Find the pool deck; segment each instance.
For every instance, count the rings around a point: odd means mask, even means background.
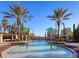
[[[67,43],[64,45],[76,51],[78,59],[79,57],[79,43]]]
[[[1,53],[5,50],[13,46],[13,45],[10,44],[12,43],[0,43],[0,59],[1,57]]]

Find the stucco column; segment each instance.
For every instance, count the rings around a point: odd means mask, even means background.
[[[3,34],[0,34],[0,43],[3,43]]]
[[[18,35],[16,35],[16,39],[18,39]]]
[[[27,34],[26,36],[26,41],[27,39]]]
[[[22,34],[22,39],[20,40],[23,40],[23,36]]]

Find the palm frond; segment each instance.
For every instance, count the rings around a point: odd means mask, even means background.
[[[11,14],[16,14],[16,12],[15,8],[12,7],[14,6],[8,6],[10,7],[10,11],[9,12],[13,13]]]
[[[13,18],[15,16],[5,16],[2,18]]]
[[[60,22],[64,25],[63,26],[65,25],[64,22]]]
[[[53,18],[54,17],[50,15],[46,16],[49,18]]]
[[[55,15],[51,16],[52,15],[49,15],[47,16],[49,20],[56,20],[56,19]]]
[[[69,18],[64,18],[61,20],[67,20],[71,18]]]
[[[58,9],[54,10],[54,14],[57,19],[58,17],[58,10],[56,10]]]
[[[31,19],[35,16],[29,15],[31,16],[28,16],[29,19]]]
[[[67,11],[69,9],[64,9],[66,10],[62,10],[62,16],[64,16],[64,15]]]
[[[71,13],[69,13],[65,15],[64,14],[63,18],[67,18],[69,16],[73,14]]]
[[[12,15],[10,13],[6,12],[0,12],[6,15]]]

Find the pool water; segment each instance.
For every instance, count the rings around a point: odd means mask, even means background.
[[[52,50],[50,44],[47,43],[49,42],[43,41],[32,41],[28,43],[28,47],[25,43],[25,45],[21,45],[16,48],[10,49],[8,52],[8,53],[7,57],[11,58],[9,57],[14,58],[70,58],[74,57],[74,53],[68,49],[67,49],[62,46],[58,44],[52,44]]]

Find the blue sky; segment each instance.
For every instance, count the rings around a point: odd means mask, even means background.
[[[50,15],[52,15],[54,10],[57,8],[62,8],[66,9],[67,7],[68,11],[68,12],[72,12],[73,14],[74,15],[70,16],[70,19],[65,21],[64,22],[66,26],[67,27],[68,27],[72,28],[74,23],[75,24],[77,25],[79,22],[79,2],[75,1],[77,2],[66,2],[68,1],[64,2],[66,1],[62,2],[60,1],[54,2],[56,1],[51,1],[47,2],[49,1],[45,2],[47,1],[41,2],[40,1],[36,2],[32,1],[28,2],[30,1],[26,1],[22,2],[21,0],[20,4],[27,8],[30,12],[29,14],[33,15],[34,16],[32,20],[31,21],[27,21],[27,23],[25,23],[26,28],[27,27],[30,26],[31,28],[31,32],[34,32],[36,34],[34,35],[40,36],[44,36],[45,33],[47,28],[50,27],[57,28],[55,26],[55,22],[53,21],[48,20],[47,16]],[[8,11],[9,10],[9,6],[10,6],[12,2],[7,2],[9,1],[5,2],[0,2],[0,11]],[[14,22],[16,22],[16,19],[8,19],[10,20],[9,23],[12,24]],[[3,18],[3,14],[0,14],[0,24]],[[61,27],[62,29],[62,24]],[[17,3],[16,1],[15,3]]]

